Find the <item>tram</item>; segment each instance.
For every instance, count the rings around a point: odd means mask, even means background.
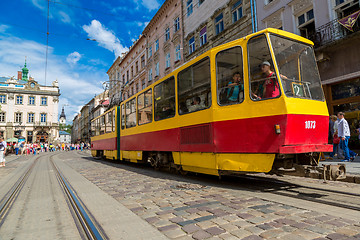
[[[297,35],[276,29],[269,28],[264,30],[216,47],[189,61],[166,76],[93,120],[91,125],[93,134],[91,141],[91,155],[116,160],[151,164],[154,168],[167,167],[182,171],[188,171],[214,175],[241,173],[269,172],[273,169],[283,168],[287,169],[299,165],[318,165],[320,152],[332,152],[332,146],[327,144],[328,130],[328,112],[315,59],[312,42]]]

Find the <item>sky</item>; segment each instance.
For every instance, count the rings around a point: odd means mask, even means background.
[[[82,106],[89,102],[94,96],[104,91],[102,83],[108,80],[107,72],[116,58],[128,49],[139,36],[165,0],[49,0],[1,0],[0,5],[1,12],[0,17],[0,77],[17,77],[17,73],[24,65],[26,55],[29,75],[42,85],[50,85],[54,80],[58,80],[61,95],[59,102],[59,115],[64,106],[68,124],[71,124],[74,117],[80,110]],[[49,19],[49,26],[48,49],[47,48],[47,23]],[[49,4],[49,18],[48,15],[48,2]],[[46,63],[46,51],[48,56]]]

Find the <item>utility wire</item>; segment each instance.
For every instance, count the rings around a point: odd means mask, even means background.
[[[50,7],[50,0],[46,0],[48,1],[47,14],[47,33],[46,38],[47,36],[46,41],[46,54],[45,71],[45,85],[46,87],[47,73],[47,69],[48,57],[48,53],[49,37],[49,23]]]

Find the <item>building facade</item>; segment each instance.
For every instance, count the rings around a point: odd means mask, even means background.
[[[79,113],[77,114],[76,114],[73,120],[72,124],[71,135],[71,139],[72,143],[76,143],[81,141],[81,133],[80,120],[81,114]]]
[[[222,44],[245,36],[252,33],[252,21],[251,0],[208,0],[204,1],[190,0],[183,0],[184,43],[184,57],[186,61],[197,56],[214,47]]]
[[[59,142],[62,143],[71,143],[71,134],[65,131],[59,131],[59,140],[60,138]]]
[[[181,0],[166,0],[144,30],[143,33],[146,39],[147,49],[147,78],[148,84],[153,83],[170,73],[184,62],[183,57],[183,34]]]
[[[14,138],[25,138],[26,141],[31,143],[36,142],[50,142],[54,143],[59,141],[58,107],[60,92],[57,81],[53,81],[52,86],[45,86],[41,85],[32,78],[28,78],[28,70],[25,62],[25,66],[22,71],[18,72],[18,79],[13,78],[0,78],[0,103],[1,107],[0,118],[0,133],[5,139]]]
[[[314,41],[314,48],[317,58],[317,62],[330,115],[341,111],[346,112],[346,117],[349,121],[351,130],[358,128],[360,117],[360,67],[359,63],[360,59],[360,20],[353,21],[352,29],[347,28],[338,21],[342,19],[346,21],[353,17],[355,20],[356,14],[360,13],[360,0],[271,0],[257,1],[258,22],[259,30],[268,27],[272,27],[295,33]]]

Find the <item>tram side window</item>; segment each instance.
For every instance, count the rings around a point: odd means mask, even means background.
[[[112,132],[115,132],[115,127],[116,121],[115,114],[115,110],[113,110],[112,113]]]
[[[106,133],[108,133],[112,132],[112,112],[108,112],[106,115]]]
[[[211,105],[211,94],[209,94],[211,91],[210,61],[208,57],[181,71],[178,75],[178,91],[179,113],[180,115],[189,113],[209,108]]]
[[[100,118],[100,135],[105,133],[105,115],[102,115]]]
[[[149,123],[152,121],[152,89],[150,89],[144,93],[140,94],[138,97],[138,124],[140,125],[144,124]]]
[[[126,128],[130,128],[136,126],[136,107],[135,109],[136,103],[136,98],[134,98],[132,99],[126,103]]]
[[[261,100],[265,99],[274,98],[280,96],[280,91],[279,82],[278,82],[269,48],[265,35],[260,35],[249,40],[248,45],[248,53],[250,89],[251,93],[250,95],[253,100]]]
[[[95,122],[96,134],[97,136],[100,135],[100,118],[97,118]]]
[[[125,127],[125,104],[121,105],[121,129],[124,129]]]
[[[91,124],[91,136],[96,136],[96,121],[92,121]]]
[[[172,77],[162,82],[154,87],[154,117],[156,121],[159,120],[170,118],[175,116],[175,81],[174,77]]]
[[[235,48],[228,49],[218,53],[216,57],[217,75],[218,101],[219,105],[224,105],[237,104],[243,102],[244,98],[244,92],[243,69],[243,63],[241,47],[233,47]]]

